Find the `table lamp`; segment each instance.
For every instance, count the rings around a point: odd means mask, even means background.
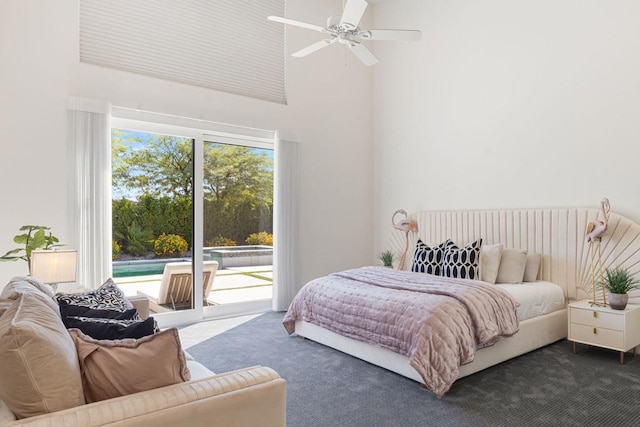
[[[77,250],[35,250],[31,252],[31,276],[51,286],[54,293],[56,293],[58,284],[61,283],[76,282]]]

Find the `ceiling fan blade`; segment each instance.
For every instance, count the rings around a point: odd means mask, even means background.
[[[370,66],[375,64],[378,62],[378,58],[365,46],[361,43],[357,42],[353,42],[353,44],[348,44],[350,49],[365,65]]]
[[[412,41],[419,41],[421,38],[421,32],[418,30],[368,30],[359,32],[356,37],[360,38],[364,40],[377,40]]]
[[[347,0],[345,8],[342,15],[340,24],[350,30],[357,28],[364,13],[368,5],[367,0]]]
[[[327,33],[330,32],[326,28],[316,25],[303,22],[290,19],[276,16],[268,16],[267,19],[271,21],[278,22],[299,27]]]
[[[336,42],[337,38],[331,39],[325,39],[315,43],[292,54],[292,56],[297,57],[303,57],[318,50],[322,48],[330,45]]]

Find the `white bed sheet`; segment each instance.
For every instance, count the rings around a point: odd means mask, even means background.
[[[517,310],[517,316],[520,321],[550,313],[565,308],[565,296],[562,288],[558,285],[550,282],[542,281],[528,282],[518,284],[497,284],[497,286],[514,296],[520,304]]]

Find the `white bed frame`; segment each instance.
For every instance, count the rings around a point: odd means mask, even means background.
[[[563,288],[567,301],[590,298],[592,286],[589,250],[585,237],[587,223],[603,219],[599,209],[576,208],[569,209],[512,210],[490,211],[429,211],[417,212],[409,217],[417,222],[418,230],[409,236],[409,249],[405,269],[410,270],[413,249],[418,238],[429,244],[437,244],[449,238],[461,246],[483,237],[483,244],[503,244],[505,248],[515,248],[542,254],[542,263],[538,279],[556,283]],[[463,377],[567,337],[567,308],[549,314],[521,321],[518,333],[476,353],[474,361],[461,367],[459,377]],[[424,384],[421,377],[409,364],[408,358],[376,346],[342,336],[307,322],[297,321],[295,325],[297,335],[331,347]],[[602,239],[601,247],[603,267],[620,266],[628,268],[636,276],[640,269],[640,225],[611,211],[607,231]],[[389,245],[398,255],[405,249],[405,234],[398,231],[392,238]],[[631,295],[630,302],[640,303],[640,292]]]

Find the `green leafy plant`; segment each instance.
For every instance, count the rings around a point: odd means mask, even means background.
[[[50,227],[34,225],[25,225],[19,229],[22,233],[15,236],[13,240],[16,243],[24,246],[8,251],[4,256],[0,257],[0,261],[16,261],[21,259],[26,261],[29,267],[29,273],[31,273],[30,262],[32,251],[36,249],[50,249],[61,245],[57,244],[60,240],[50,232]]]
[[[382,262],[384,267],[392,267],[393,265],[393,261],[395,260],[395,256],[393,252],[390,250],[385,250],[379,254],[379,258]]]
[[[172,256],[176,255],[183,256],[187,252],[188,248],[188,244],[184,238],[178,235],[174,234],[166,234],[164,233],[155,240],[154,247],[154,251],[156,255],[161,256]]]
[[[143,256],[152,247],[153,241],[153,235],[149,230],[144,229],[135,222],[132,222],[126,229],[125,234],[116,233],[116,237],[122,242],[126,252],[131,255],[136,256]]]
[[[206,246],[212,247],[221,246],[237,246],[237,242],[235,240],[225,237],[221,236],[217,236],[211,240],[207,240],[206,242]]]
[[[116,260],[120,254],[121,252],[121,247],[116,240],[112,240],[112,260]]]
[[[613,294],[625,294],[630,291],[639,287],[640,285],[638,281],[632,277],[628,270],[621,267],[615,268],[607,268],[605,271],[605,277],[598,283],[599,287],[604,289]]]
[[[248,245],[264,245],[273,246],[273,235],[265,231],[253,233],[248,236],[244,242]]]

